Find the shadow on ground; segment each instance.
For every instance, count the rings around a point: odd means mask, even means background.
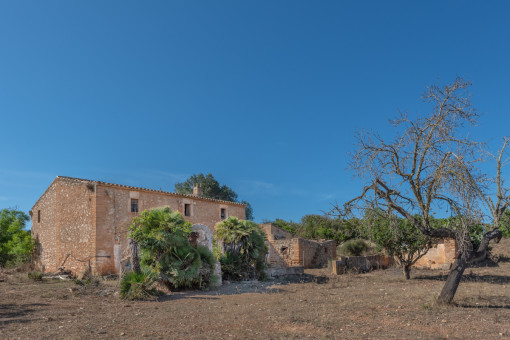
[[[510,283],[510,276],[498,275],[486,275],[468,274],[464,274],[462,278],[462,282],[479,282],[505,285]],[[429,280],[442,281],[446,281],[448,275],[446,272],[445,274],[431,275],[421,275],[413,277],[416,280]]]
[[[251,281],[229,282],[224,284],[219,288],[206,291],[185,291],[173,292],[170,294],[164,295],[158,298],[158,301],[168,301],[182,299],[211,300],[219,299],[219,296],[232,295],[250,293],[269,294],[285,292],[284,287],[289,284],[303,284],[307,283],[324,284],[330,280],[327,276],[307,274],[303,274],[301,275],[294,275],[277,278],[273,280],[263,281]]]
[[[28,316],[35,311],[34,307],[48,306],[45,304],[35,303],[37,304],[25,304],[21,305],[13,304],[0,304],[0,327],[12,323],[25,323],[35,321]]]
[[[463,299],[456,302],[456,306],[464,308],[487,309],[510,309],[510,297],[503,295],[494,295],[492,296],[481,296]]]

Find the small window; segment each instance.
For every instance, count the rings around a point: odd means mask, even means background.
[[[190,204],[185,204],[184,207],[184,215],[187,216],[191,216],[191,208]]]
[[[138,212],[139,210],[138,203],[138,199],[131,199],[131,212]]]
[[[226,209],[222,208],[221,207],[220,213],[220,217],[222,220],[226,218]]]
[[[37,220],[39,224],[41,221],[41,212],[39,209],[37,212]]]

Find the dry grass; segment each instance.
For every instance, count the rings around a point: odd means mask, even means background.
[[[127,302],[119,299],[115,280],[103,282],[98,286],[81,287],[69,282],[33,282],[26,277],[26,273],[10,273],[0,275],[0,331],[3,338],[154,338],[158,339],[177,338],[261,338],[265,339],[296,338],[385,338],[414,338],[429,339],[452,338],[510,338],[510,240],[505,240],[492,251],[501,257],[497,265],[468,269],[455,299],[457,305],[448,307],[435,307],[434,300],[441,288],[446,274],[439,271],[414,271],[412,280],[406,282],[398,269],[359,274],[331,275],[325,270],[310,270],[306,275],[289,281],[233,283],[210,292],[181,292],[163,296],[156,302]]]

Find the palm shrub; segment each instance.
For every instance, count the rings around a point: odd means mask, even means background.
[[[141,212],[140,216],[135,217],[130,227],[130,237],[136,241],[140,247],[140,263],[142,267],[147,267],[159,275],[163,282],[173,289],[186,288],[206,288],[217,279],[213,275],[215,259],[211,252],[206,247],[200,246],[194,247],[188,242],[191,231],[191,223],[185,220],[181,214],[167,207]]]
[[[225,280],[241,280],[257,278],[258,279],[264,279],[265,275],[265,258],[268,251],[265,235],[257,224],[251,221],[244,220],[240,220],[236,217],[230,217],[215,226],[215,232],[217,240],[222,244],[222,251],[219,255],[219,260],[222,265],[222,275]]]
[[[158,274],[148,268],[144,268],[142,271],[138,272],[132,271],[125,274],[122,279],[120,285],[120,295],[122,299],[131,300],[150,300],[158,295],[158,291],[154,288],[154,284],[158,281]]]

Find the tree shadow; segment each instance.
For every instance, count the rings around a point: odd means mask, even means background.
[[[496,257],[497,261],[497,263],[510,263],[510,257],[504,256],[505,255],[500,255]]]
[[[467,298],[460,300],[455,303],[458,307],[466,308],[481,309],[510,309],[510,297],[506,296],[477,296],[479,297]]]
[[[14,304],[0,304],[0,325],[4,325],[12,323],[25,323],[35,321],[31,318],[24,318],[35,311],[34,307],[38,307],[47,306],[47,304],[36,303],[34,304],[24,304],[20,305]]]
[[[463,274],[461,282],[479,282],[495,284],[505,285],[510,283],[510,276],[496,275],[487,275],[467,274]],[[422,275],[413,277],[416,280],[429,280],[442,281],[446,281],[448,274],[440,274],[436,275]]]

